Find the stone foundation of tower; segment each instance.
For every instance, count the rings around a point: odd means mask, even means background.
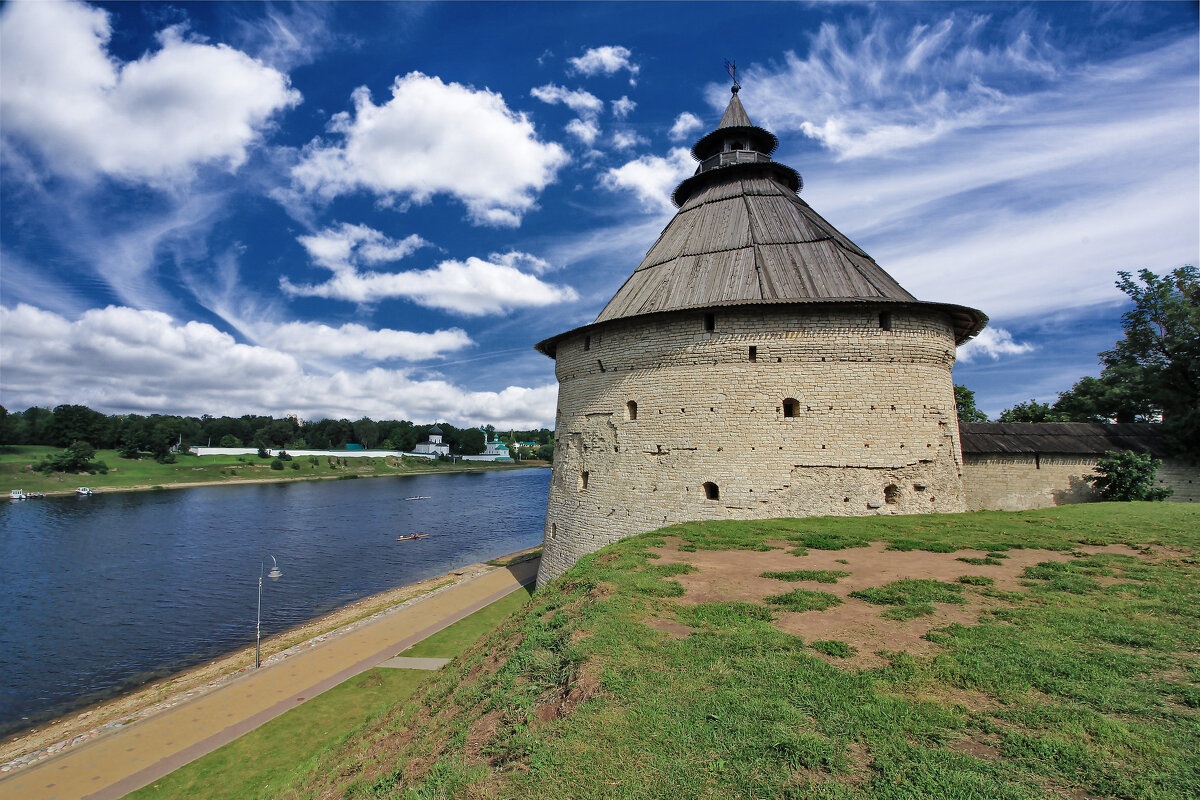
[[[591,327],[558,342],[555,357],[559,388],[555,454],[539,584],[561,574],[583,555],[622,538],[681,521],[891,513],[958,512],[966,509],[952,372],[956,339],[950,318],[932,308],[860,303],[713,308],[629,318]]]

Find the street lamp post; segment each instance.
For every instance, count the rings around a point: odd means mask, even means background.
[[[272,569],[264,574],[273,581],[278,580],[282,574],[273,555],[268,555],[261,560],[260,565],[260,576],[258,580],[258,600],[256,620],[256,652],[255,667],[259,668],[261,663],[260,654],[261,628],[261,604],[264,572],[265,570],[265,562],[269,557],[273,563]]]

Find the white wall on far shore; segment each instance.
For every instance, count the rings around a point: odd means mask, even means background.
[[[275,456],[282,452],[292,456],[345,457],[349,458],[368,457],[376,458],[409,456],[419,458],[436,459],[438,455],[429,453],[420,453],[390,450],[291,450],[284,449],[267,449],[268,456]],[[196,446],[187,448],[198,456],[221,455],[257,455],[258,448],[232,447],[208,447]]]

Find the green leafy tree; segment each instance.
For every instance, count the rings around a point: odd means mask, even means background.
[[[108,418],[103,414],[81,405],[60,405],[54,408],[48,430],[49,444],[64,447],[75,441],[85,441],[103,443],[107,437],[107,430],[110,426]]]
[[[107,472],[107,466],[101,461],[92,461],[96,450],[91,444],[85,441],[77,441],[72,443],[62,452],[52,456],[38,464],[36,468],[48,476],[53,472]]]
[[[380,440],[380,433],[379,424],[365,417],[352,424],[354,435],[358,443],[363,445],[364,449],[374,449]]]
[[[25,429],[22,444],[47,445],[51,444],[49,433],[51,423],[53,419],[53,412],[48,408],[34,406],[25,410],[22,415]]]
[[[1147,454],[1139,454],[1132,451],[1106,451],[1094,468],[1098,474],[1086,478],[1104,501],[1162,501],[1174,493],[1170,487],[1154,487],[1155,474],[1162,462]]]
[[[975,406],[974,392],[963,385],[955,385],[954,389],[956,405],[959,422],[980,422],[987,421],[987,416]]]
[[[1069,421],[1065,414],[1055,411],[1049,403],[1038,403],[1032,398],[1026,403],[1019,403],[1011,408],[1003,410],[996,420],[1005,423],[1037,423]]]
[[[140,444],[136,438],[127,436],[121,442],[116,449],[119,456],[126,459],[133,460],[140,460],[141,452]]]
[[[1117,286],[1133,300],[1135,306],[1123,316],[1124,337],[1111,349],[1100,354],[1107,370],[1123,369],[1136,381],[1143,396],[1160,411],[1169,434],[1192,456],[1200,456],[1200,273],[1195,266],[1183,266],[1162,277],[1146,269],[1140,270],[1136,281],[1129,272],[1120,272]]]
[[[255,441],[270,447],[282,447],[295,438],[298,431],[298,426],[292,418],[277,420],[272,420],[255,432]]]
[[[460,431],[458,436],[459,452],[466,455],[474,455],[482,453],[486,447],[484,432],[476,428],[465,428]]]
[[[1083,377],[1069,390],[1060,394],[1053,407],[1054,413],[1062,416],[1064,421],[1085,422],[1106,422],[1113,420],[1119,423],[1145,422],[1157,419],[1157,410],[1144,393],[1140,370],[1123,367],[1105,368],[1100,377]]]
[[[224,434],[219,441],[219,446],[225,448],[233,448],[242,447],[242,441],[236,436],[232,434]]]

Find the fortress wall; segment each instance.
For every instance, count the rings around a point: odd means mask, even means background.
[[[1191,464],[1181,459],[1163,459],[1163,464],[1155,475],[1159,483],[1173,488],[1173,495],[1167,500],[1178,502],[1200,502],[1200,465]]]
[[[997,510],[1014,511],[1092,501],[1096,495],[1084,477],[1094,474],[1095,457],[1018,454],[965,454],[964,458],[963,481],[967,496],[968,510]]]
[[[626,536],[686,520],[957,511],[966,509],[951,370],[955,350],[950,320],[935,311],[892,308],[891,330],[880,329],[879,309],[867,306],[739,307],[715,311],[715,330],[707,332],[702,311],[618,321],[590,334],[560,341],[556,356],[560,386],[554,462],[540,581],[558,575],[585,554]],[[785,416],[784,398],[796,399],[795,417]],[[720,487],[717,500],[705,496],[706,481]],[[631,418],[628,401],[636,402],[636,418]]]
[[[964,458],[963,479],[969,510],[997,510],[1014,511],[1093,501],[1097,499],[1096,493],[1086,481],[1087,477],[1095,474],[1096,456],[1044,454],[966,454]],[[1178,502],[1200,502],[1200,469],[1177,459],[1165,459],[1156,476],[1157,484],[1170,487],[1175,491],[1168,500]]]

